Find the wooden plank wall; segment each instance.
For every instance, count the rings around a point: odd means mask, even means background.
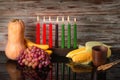
[[[110,45],[114,47],[115,48],[120,48],[120,5],[120,0],[77,0],[0,0],[0,50],[4,50],[7,40],[7,25],[10,20],[14,18],[18,18],[23,20],[25,23],[26,27],[25,36],[33,41],[35,41],[35,32],[36,16],[39,15],[41,24],[43,23],[43,19],[42,21],[43,16],[46,16],[46,23],[49,23],[48,19],[48,15],[52,17],[52,23],[55,24],[56,22],[56,17],[59,16],[59,23],[61,26],[61,17],[64,16],[65,16],[65,24],[67,25],[66,17],[69,16],[70,16],[70,20],[72,25],[73,23],[73,18],[77,17],[77,30],[78,36],[77,34],[78,40],[78,44],[84,45],[87,41],[100,41]],[[61,42],[61,28],[59,25],[59,45]],[[66,34],[67,32],[67,27],[66,28]],[[67,43],[67,39],[66,37],[66,41]],[[54,30],[53,33],[54,35]],[[66,36],[67,38],[67,33]],[[73,40],[73,35],[72,38]]]

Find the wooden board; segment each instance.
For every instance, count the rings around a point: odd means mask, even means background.
[[[96,4],[95,0],[39,0],[0,0],[0,50],[4,50],[7,40],[7,25],[10,20],[14,18],[18,18],[21,19],[25,22],[26,28],[25,32],[25,36],[33,41],[35,41],[35,34],[36,16],[38,15],[40,16],[40,20],[41,24],[43,23],[43,16],[46,16],[46,23],[49,23],[48,19],[48,15],[52,17],[52,23],[55,24],[56,22],[56,17],[59,16],[59,47],[61,43],[61,27],[60,25],[62,24],[61,19],[62,16],[65,16],[65,23],[66,27],[65,30],[66,41],[65,45],[67,45],[67,16],[70,16],[70,20],[72,25],[73,25],[73,18],[77,17],[77,33],[78,41],[77,39],[78,44],[84,45],[87,41],[100,41],[109,45],[113,46],[113,48],[115,48],[119,49],[120,47],[120,35],[119,37],[120,31],[120,0],[98,0],[96,0],[101,2],[97,3]],[[73,44],[73,30],[72,32],[72,46]],[[41,39],[42,37],[42,25],[41,26]],[[54,30],[55,26],[53,26],[53,36],[55,31]],[[47,39],[48,41],[48,36]],[[41,41],[42,43],[42,38]]]

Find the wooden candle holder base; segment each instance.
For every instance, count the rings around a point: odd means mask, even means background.
[[[62,62],[66,62],[66,63],[71,61],[71,59],[66,57],[65,56],[71,51],[75,49],[73,48],[69,48],[71,49],[65,48],[52,48],[51,50],[53,51],[52,56],[51,54],[52,60],[51,58],[52,62],[59,62],[57,61]]]

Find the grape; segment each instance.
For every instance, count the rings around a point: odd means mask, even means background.
[[[37,58],[38,57],[37,54],[33,54],[35,55],[32,57]]]
[[[23,63],[22,62],[19,63],[22,67]]]
[[[18,60],[18,63],[21,63],[21,60]]]
[[[31,67],[32,66],[32,62],[31,61],[28,65],[28,67]]]
[[[33,64],[32,67],[34,70],[36,67],[36,65]]]
[[[37,67],[42,68],[42,64],[39,63],[39,66]]]
[[[51,59],[49,55],[47,54],[48,53],[43,50],[37,47],[33,46],[31,47],[29,47],[23,51],[21,51],[21,53],[19,54],[21,54],[18,58],[18,63],[22,66],[26,66],[34,68],[33,69],[37,68],[42,69],[44,67],[50,66],[51,64],[50,58]]]
[[[23,64],[28,65],[29,64],[28,61],[24,61],[26,62]]]
[[[38,60],[41,60],[43,58],[40,56],[39,55]]]
[[[31,55],[32,58],[34,55],[34,53],[29,54]]]
[[[23,63],[27,60],[25,59],[23,59],[22,62]]]

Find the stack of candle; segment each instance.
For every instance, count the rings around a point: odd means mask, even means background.
[[[61,34],[62,32],[61,37],[61,48],[65,48],[65,27],[66,27],[64,23],[64,17],[62,17],[62,22],[61,26],[58,26],[58,16],[56,21],[55,28],[55,46],[57,49],[59,45],[58,44],[59,40],[58,42],[59,38],[58,40],[59,37],[58,36],[59,33],[57,32],[59,31],[58,28],[59,27],[61,27],[61,31],[62,29]],[[49,22],[50,22],[48,26],[49,28],[48,27],[49,31],[49,41],[48,39],[49,42],[48,43],[50,48],[54,47],[53,46],[53,36],[52,32],[53,34],[52,30],[53,31],[52,27],[53,29],[53,23],[52,25],[51,17],[49,17]],[[70,20],[69,15],[67,19],[68,23],[68,24],[67,28],[68,26],[67,31],[68,31],[67,36],[67,48],[72,48],[71,45],[71,29],[72,25],[70,24]],[[46,34],[47,30],[46,32],[47,28],[46,30],[47,26],[45,22],[45,15],[43,18],[43,24],[42,29],[43,27],[42,34],[42,44],[47,44],[46,40],[47,42],[46,37],[47,35]],[[74,18],[74,23],[73,28],[74,32],[73,41],[73,48],[77,48],[77,29],[76,18]],[[40,44],[40,25],[39,18],[37,15],[36,33],[36,43]]]
[[[67,48],[72,48],[71,45],[71,27],[72,27],[70,23],[70,19],[69,16],[67,17],[68,25],[67,32],[68,30],[67,37]],[[65,48],[65,30],[64,17],[62,17],[62,34],[61,38],[62,36],[61,43],[61,48]],[[74,18],[74,27],[73,25],[74,35],[73,48],[77,48],[77,29],[76,18]]]

